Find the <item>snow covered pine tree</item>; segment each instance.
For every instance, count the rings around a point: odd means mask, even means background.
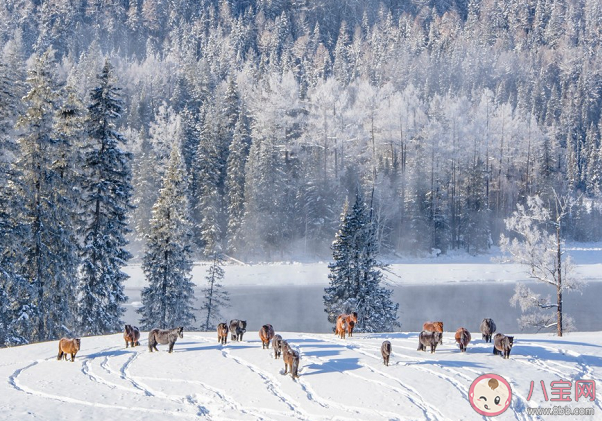
[[[341,223],[332,246],[334,262],[329,264],[330,274],[329,273],[330,285],[325,289],[324,302],[329,322],[335,323],[338,315],[354,311],[358,313],[358,322],[355,328],[361,332],[378,332],[393,331],[399,324],[397,317],[398,304],[391,301],[392,290],[388,290],[380,285],[383,276],[380,270],[384,265],[376,260],[376,230],[370,214],[367,209],[362,196],[358,189],[353,207],[349,213],[346,202],[341,217]]]

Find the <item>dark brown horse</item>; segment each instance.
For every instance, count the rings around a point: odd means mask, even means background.
[[[480,326],[480,330],[482,334],[482,339],[487,343],[491,342],[492,336],[496,331],[496,326],[494,322],[491,318],[484,318]]]
[[[494,337],[494,342],[493,355],[501,355],[505,359],[509,359],[510,352],[513,346],[513,342],[514,336],[506,336],[498,332]]]
[[[130,324],[126,324],[125,327],[123,336],[126,344],[126,349],[131,344],[132,347],[140,345],[139,340],[140,336],[140,332],[138,327],[129,325]]]
[[[384,365],[388,366],[389,364],[389,360],[391,353],[392,349],[390,341],[384,341],[381,346],[381,352],[383,359],[383,361]]]
[[[471,340],[471,335],[469,331],[462,327],[457,330],[455,334],[455,339],[458,344],[460,348],[461,352],[465,352],[468,344]]]
[[[263,325],[259,332],[259,336],[262,342],[262,348],[265,349],[269,349],[269,346],[270,342],[274,336],[274,330],[271,324],[265,324],[267,325]]]
[[[74,362],[76,354],[80,349],[81,339],[77,338],[72,339],[66,338],[61,338],[59,342],[59,350],[57,360],[63,359],[67,360],[67,354],[71,354],[71,361]]]
[[[220,343],[224,346],[227,342],[228,330],[229,332],[228,325],[225,323],[219,323],[217,327],[217,331],[218,343]]]

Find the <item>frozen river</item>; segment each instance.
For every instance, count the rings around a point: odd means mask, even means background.
[[[400,303],[399,316],[402,331],[420,331],[424,320],[442,320],[446,331],[454,331],[459,327],[465,327],[474,334],[478,334],[480,321],[485,317],[493,318],[500,333],[521,333],[517,320],[520,316],[520,309],[511,307],[509,300],[514,292],[514,285],[510,283],[465,283],[393,286],[393,301]],[[228,288],[231,300],[231,307],[222,311],[225,321],[235,318],[246,319],[248,323],[248,332],[255,337],[262,324],[271,323],[277,331],[324,333],[332,332],[332,326],[327,320],[323,305],[324,286],[305,286],[292,285],[286,286],[266,286],[235,286]],[[574,318],[577,331],[602,331],[602,318],[597,317],[602,291],[602,282],[592,282],[584,287],[583,294],[576,292],[564,294],[565,313]],[[555,295],[553,288],[540,284],[529,283],[530,287],[543,296]],[[129,304],[124,319],[127,323],[138,324],[138,316]],[[130,303],[140,301],[140,288],[130,288],[126,290]],[[197,311],[197,324],[201,324],[204,316]],[[194,291],[198,300],[201,296],[201,289]],[[199,301],[195,307],[200,307]]]

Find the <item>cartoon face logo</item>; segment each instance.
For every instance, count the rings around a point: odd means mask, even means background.
[[[499,415],[505,411],[509,406],[511,402],[512,394],[511,388],[508,382],[501,376],[494,374],[484,374],[475,379],[472,384],[469,391],[469,400],[474,410],[479,414],[490,417]]]

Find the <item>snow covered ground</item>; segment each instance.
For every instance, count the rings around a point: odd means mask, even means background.
[[[248,331],[243,342],[218,345],[215,334],[186,332],[175,346],[174,353],[168,354],[166,345],[159,345],[160,353],[149,353],[145,333],[140,347],[126,349],[120,335],[83,338],[81,350],[74,363],[56,360],[58,341],[0,350],[0,420],[155,420],[178,419],[247,420],[463,420],[487,419],[475,412],[468,400],[470,384],[481,374],[494,373],[506,379],[512,387],[512,404],[503,414],[491,419],[510,420],[562,419],[567,420],[602,420],[602,402],[584,397],[575,402],[576,381],[593,380],[602,388],[602,337],[601,333],[573,333],[561,338],[547,334],[517,335],[509,361],[491,354],[491,344],[484,343],[475,331],[467,353],[461,354],[453,342],[452,333],[445,332],[443,345],[433,354],[417,351],[417,333],[357,335],[344,340],[329,334],[279,333],[301,353],[300,376],[296,381],[283,373],[283,362],[274,359],[272,349],[263,351],[256,332]],[[528,415],[528,407],[544,409],[556,406],[594,410],[596,414],[558,417]],[[542,380],[550,400],[553,396],[553,382],[562,380],[570,382],[570,402],[545,401],[541,385]],[[381,363],[380,346],[385,338],[392,342],[393,353],[388,368]],[[534,385],[531,399],[527,401],[532,381]]]

